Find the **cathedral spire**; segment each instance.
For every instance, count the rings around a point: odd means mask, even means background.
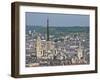
[[[49,19],[47,17],[47,41],[49,41]]]

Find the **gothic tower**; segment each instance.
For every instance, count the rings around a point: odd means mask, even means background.
[[[83,52],[82,48],[81,43],[79,43],[78,54],[79,61],[83,56]]]
[[[36,49],[37,54],[37,58],[41,58],[42,54],[42,53],[41,50],[42,52],[41,48],[42,50],[41,44],[41,40],[40,36],[37,36]]]

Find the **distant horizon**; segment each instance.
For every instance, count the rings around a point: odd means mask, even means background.
[[[35,26],[33,25],[40,26],[46,26],[47,24],[47,18],[49,21],[49,26],[62,27],[71,27],[76,26],[89,27],[90,19],[89,21],[90,16],[88,15],[73,14],[66,14],[52,13],[44,13],[30,12],[26,12],[25,15],[26,21],[26,25]]]
[[[90,27],[88,26],[49,26],[50,27]],[[25,25],[28,26],[32,26],[43,27],[47,27],[47,26],[37,25]]]

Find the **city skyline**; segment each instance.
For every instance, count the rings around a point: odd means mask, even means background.
[[[26,25],[30,25],[35,26],[33,25],[40,26],[46,26],[46,22],[47,18],[48,18],[50,22],[49,25],[50,26],[60,27],[58,26],[62,27],[67,27],[78,26],[85,27],[89,27],[89,21],[90,23],[89,18],[90,16],[89,15],[85,15],[71,14],[64,14],[50,13],[38,13],[30,12],[26,12],[25,16],[26,14]]]
[[[26,37],[26,67],[30,67],[47,66],[51,66],[68,65],[74,65],[83,64],[87,64],[91,63],[89,61],[89,54],[90,56],[89,47],[89,32],[88,27],[84,27],[85,29],[84,31],[82,27],[76,28],[77,27],[73,27],[69,29],[71,31],[68,31],[68,27],[50,27],[53,29],[49,30],[50,25],[50,21],[52,21],[48,18],[50,17],[46,17],[46,28],[42,27],[41,28],[36,26],[37,27],[30,26],[34,28],[29,29],[26,29],[27,30]],[[74,28],[77,31],[73,31]],[[50,34],[51,30],[53,34]],[[31,27],[26,25],[27,28],[29,27]],[[41,30],[45,30],[45,32],[44,32]],[[70,32],[68,33],[65,32]]]

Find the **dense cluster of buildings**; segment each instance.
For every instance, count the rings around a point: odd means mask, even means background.
[[[53,36],[55,35],[50,35],[49,32],[49,20],[47,20],[47,31],[46,36],[45,36],[40,33],[35,32],[35,29],[32,33],[31,29],[26,35],[26,67],[43,66],[53,66],[64,65],[68,65],[85,64],[89,64],[89,54],[90,56],[89,49],[89,41],[88,34],[83,32],[71,33],[65,35],[67,36],[62,36],[57,40],[55,41],[53,37],[51,40],[49,36]]]

